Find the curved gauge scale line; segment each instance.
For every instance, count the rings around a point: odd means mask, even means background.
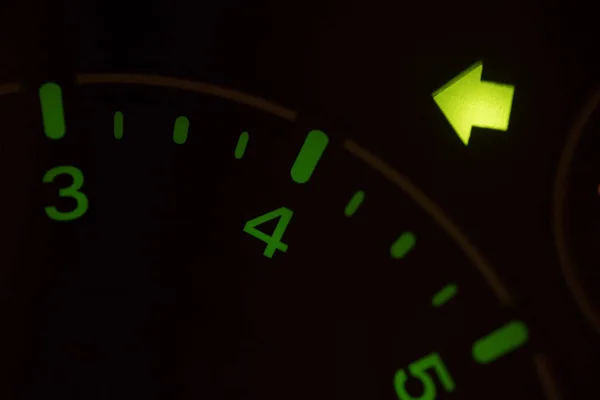
[[[587,286],[598,281],[592,270],[598,267],[593,264],[597,257],[597,232],[590,231],[590,225],[597,221],[599,195],[597,162],[594,166],[594,160],[597,160],[598,142],[593,140],[594,134],[584,135],[590,129],[598,130],[598,116],[600,109],[600,87],[597,87],[577,115],[570,129],[560,158],[555,181],[553,197],[553,230],[562,272],[569,289],[583,315],[596,332],[600,335],[600,307],[596,296],[597,288]],[[578,237],[573,234],[579,231],[584,232],[583,237]]]
[[[383,332],[390,341],[375,340],[372,345],[376,354],[385,354],[385,358],[375,360],[377,377],[366,380],[377,383],[382,398],[419,399],[453,398],[452,396],[474,395],[470,392],[468,380],[458,370],[476,369],[484,386],[495,382],[504,386],[506,379],[494,380],[494,375],[506,371],[507,362],[519,362],[520,368],[529,369],[521,365],[523,354],[518,350],[530,341],[528,327],[511,313],[513,298],[489,263],[442,210],[406,177],[352,139],[339,139],[327,127],[315,126],[314,121],[305,121],[297,112],[242,92],[200,82],[160,76],[136,75],[136,74],[79,74],[73,90],[101,88],[88,98],[77,99],[81,104],[97,100],[98,107],[85,105],[77,109],[92,112],[102,112],[104,140],[112,140],[118,147],[130,140],[131,135],[143,138],[143,133],[130,133],[134,123],[129,121],[142,117],[155,117],[151,109],[138,114],[128,109],[128,103],[121,103],[119,108],[106,111],[99,104],[116,102],[114,92],[108,89],[117,87],[129,91],[127,100],[143,104],[140,107],[161,107],[161,100],[148,100],[153,90],[176,90],[179,93],[206,95],[263,112],[300,128],[303,140],[291,140],[281,148],[260,139],[260,130],[239,126],[237,131],[229,133],[230,158],[227,162],[236,166],[227,168],[246,168],[247,163],[260,161],[265,164],[288,165],[284,174],[268,168],[260,171],[265,179],[286,179],[286,189],[290,193],[300,193],[308,188],[338,186],[343,195],[324,196],[323,208],[339,209],[335,224],[344,224],[342,229],[346,236],[342,245],[330,244],[331,235],[345,235],[319,223],[321,216],[310,219],[305,210],[299,211],[303,202],[309,202],[308,211],[319,213],[318,193],[310,195],[299,195],[299,200],[293,201],[277,195],[277,191],[266,184],[248,182],[248,177],[238,183],[254,199],[241,201],[240,208],[249,207],[239,212],[234,205],[238,203],[230,197],[224,200],[208,192],[215,184],[220,190],[229,190],[230,182],[215,177],[205,183],[205,178],[201,171],[188,171],[197,192],[188,191],[187,194],[198,193],[201,200],[214,197],[212,205],[228,204],[217,209],[202,210],[202,205],[185,197],[184,204],[195,208],[188,220],[195,222],[180,222],[188,230],[212,229],[206,234],[210,239],[232,243],[223,245],[226,253],[223,257],[236,257],[237,252],[249,252],[250,264],[261,264],[259,269],[266,271],[228,270],[219,272],[225,266],[208,272],[195,272],[189,277],[190,282],[204,279],[207,282],[200,290],[209,293],[203,300],[232,313],[240,306],[228,297],[237,289],[248,290],[259,299],[253,310],[269,329],[263,334],[275,343],[273,346],[283,346],[281,339],[288,330],[300,330],[312,346],[320,336],[311,330],[311,326],[295,326],[291,321],[301,317],[289,318],[280,314],[260,314],[262,308],[274,307],[289,300],[290,308],[303,318],[313,318],[313,321],[324,321],[338,311],[336,324],[347,324],[344,334],[350,337],[359,333],[352,332],[351,326],[359,330],[365,327],[361,318],[350,318],[349,315],[360,315],[362,318],[374,318],[377,332]],[[92,211],[96,197],[105,196],[103,202],[119,200],[107,200],[108,197],[95,188],[96,180],[112,185],[111,179],[123,181],[114,186],[129,184],[131,177],[120,177],[109,172],[91,173],[89,176],[85,168],[61,162],[60,165],[47,165],[42,182],[57,193],[44,197],[44,202],[65,200],[60,206],[45,205],[45,218],[53,224],[61,224],[57,229],[67,236],[83,242],[89,228],[82,221],[98,210]],[[68,140],[77,140],[65,147],[96,146],[77,133],[97,123],[92,121],[72,123],[73,113],[67,100],[63,110],[63,94],[58,84],[49,83],[41,86],[39,93],[46,139],[55,149]],[[471,278],[474,282],[485,282],[490,295],[489,305],[499,302],[507,311],[496,317],[489,313],[478,316],[483,324],[473,332],[464,332],[467,318],[475,319],[473,315],[463,315],[484,303],[473,305],[465,300],[468,295],[484,296],[480,288],[471,288],[464,279],[457,282],[443,281],[447,277],[428,277],[427,262],[436,253],[421,250],[430,239],[441,251],[449,251],[447,268],[441,270],[449,270],[470,263],[471,271],[477,271],[479,278]],[[174,160],[186,159],[186,157],[202,158],[184,152],[195,139],[197,119],[190,115],[189,109],[184,114],[177,111],[170,120]],[[384,227],[378,232],[372,231],[374,224],[384,226],[396,220],[394,192],[404,193],[429,219],[429,228],[415,228],[417,221],[406,215],[406,227]],[[134,167],[137,174],[158,174],[149,177],[147,183],[161,187],[163,191],[174,190],[175,185],[192,186],[182,183],[176,177],[164,178],[156,167],[163,162],[159,154],[145,151],[140,147],[135,152],[145,159],[147,167]],[[549,399],[559,399],[546,354],[530,352],[539,383],[532,391]],[[95,296],[102,285],[109,285],[118,296],[123,296],[123,288],[113,282],[103,281],[102,272],[98,270],[88,277],[83,272],[75,272],[88,285],[81,296]],[[315,229],[313,257],[295,250],[299,240],[292,227],[299,227],[301,218],[312,226],[304,226],[305,231]],[[152,231],[154,219],[174,220],[178,208],[184,208],[178,201],[159,215],[144,217],[138,221],[142,230]],[[202,246],[189,238],[175,239],[175,227],[160,237],[172,246],[169,248],[189,252],[189,247]],[[413,278],[421,283],[431,279],[435,287],[430,287],[423,293],[407,292],[406,297],[402,297],[403,286]],[[290,350],[287,359],[320,355],[317,348],[309,348],[296,342],[297,350]],[[132,273],[123,269],[114,270],[130,284],[143,286],[145,281],[135,274],[144,270],[137,267],[130,268],[138,272]],[[279,378],[247,378],[256,385],[263,379],[281,389],[294,382],[287,381],[283,370]],[[236,217],[225,218],[224,227],[205,228],[202,223],[230,211]],[[373,362],[369,354],[356,355],[356,360],[347,359],[344,366],[349,372],[354,367],[360,371],[359,362]],[[107,242],[127,251],[127,233],[116,232]],[[18,83],[0,86],[0,95],[27,93]],[[341,254],[336,266],[335,255],[330,255],[326,269],[320,268],[318,256],[334,249]],[[205,332],[208,338],[221,338],[230,334],[237,338],[233,342],[241,340],[230,332],[241,327],[232,326],[226,331]],[[239,282],[257,279],[254,283],[267,293],[253,292]],[[367,236],[365,248],[378,253],[362,255],[355,252],[361,250],[361,242],[355,237]],[[270,159],[256,159],[258,144],[271,147],[266,154]],[[164,263],[172,258],[174,266],[180,261],[178,254],[156,254]],[[168,195],[161,193],[161,199],[147,197],[139,199],[139,202],[169,202]],[[115,155],[101,160],[109,164],[120,162],[117,158],[126,159],[117,149]],[[379,193],[380,186],[368,183],[378,179],[389,184],[384,196]],[[110,271],[109,251],[96,257]],[[206,109],[200,110],[206,114],[219,116],[220,109],[205,104]],[[313,371],[315,382],[326,383],[341,378],[322,377],[323,381],[319,381],[318,367]],[[308,272],[289,272],[294,262],[303,264]],[[347,288],[333,291],[320,281],[338,283]],[[297,286],[306,285],[306,292],[297,292],[285,284],[300,282]],[[128,260],[128,266],[153,262],[148,258]],[[223,165],[201,164],[205,170],[222,171]],[[345,257],[356,260],[356,264],[368,266],[366,270],[344,263]],[[346,168],[361,177],[356,182],[344,175]],[[418,269],[405,270],[418,257],[423,260]],[[210,314],[213,319],[227,325],[230,322],[221,315]],[[257,194],[276,198],[263,205]],[[348,393],[358,393],[362,389],[349,387],[347,382],[344,385]],[[106,213],[105,217],[95,217],[95,223],[101,224],[103,218],[118,218]],[[340,353],[352,355],[355,342]],[[205,356],[214,360],[228,356],[218,353]],[[62,292],[47,302],[60,302],[60,296],[69,297]],[[162,283],[172,278],[171,271],[158,280]],[[361,375],[345,378],[349,382],[361,381]],[[437,229],[444,233],[432,235],[433,239],[428,238],[427,233]],[[55,332],[59,324],[52,322],[48,332]],[[125,219],[137,213],[122,210]],[[152,291],[152,285],[140,289],[143,294]],[[230,230],[237,230],[239,237],[232,239]],[[70,223],[79,232],[74,235],[69,229]],[[146,129],[153,129],[155,122],[147,122]],[[388,241],[374,240],[373,236],[380,235]],[[469,368],[458,368],[459,363],[469,363]],[[204,177],[194,182],[194,172]],[[304,295],[314,302],[297,300]],[[87,257],[81,249],[78,261]],[[328,158],[328,152],[336,151],[335,157]],[[334,183],[326,183],[326,179],[340,179]],[[417,307],[417,315],[406,308]],[[213,386],[218,378],[207,378]],[[189,289],[200,293],[191,282]],[[68,150],[59,158],[68,159]],[[294,257],[303,260],[298,262],[285,257]],[[129,205],[135,203],[135,199],[127,199]],[[212,126],[202,126],[203,133]],[[43,361],[36,368],[44,370]],[[390,365],[387,353],[393,354]],[[85,246],[99,246],[98,244],[79,244]],[[167,290],[167,296],[178,296]],[[194,302],[187,296],[183,302]],[[47,351],[46,357],[51,357],[52,350]],[[209,147],[210,152],[216,152],[217,148]],[[345,167],[336,169],[336,162]],[[78,321],[78,325],[93,323]],[[268,278],[264,274],[269,273],[275,277]],[[241,273],[244,277],[231,279]],[[341,347],[336,338],[334,346]],[[351,235],[352,227],[359,228]],[[453,322],[452,318],[466,318]],[[234,373],[220,370],[220,374]],[[254,300],[243,300],[250,305]],[[114,132],[105,132],[108,126]],[[127,327],[127,318],[121,322]],[[263,391],[275,390],[262,387]],[[203,268],[211,263],[203,262]],[[419,345],[411,345],[410,339]],[[279,355],[271,355],[275,361]],[[307,313],[314,313],[314,316],[306,316]],[[106,296],[103,291],[98,297]]]

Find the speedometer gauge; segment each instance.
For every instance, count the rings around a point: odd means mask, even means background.
[[[38,88],[11,84],[0,87],[2,174],[12,191],[3,199],[4,231],[9,233],[11,246],[1,255],[3,264],[10,266],[11,285],[31,285],[35,333],[25,363],[18,373],[18,394],[26,398],[54,397],[63,399],[98,398],[153,398],[183,393],[190,398],[257,399],[343,398],[348,399],[462,399],[555,398],[534,322],[520,312],[497,272],[445,212],[406,177],[352,138],[351,129],[313,114],[293,111],[247,94],[201,82],[134,74],[79,74],[74,82],[43,82]]]

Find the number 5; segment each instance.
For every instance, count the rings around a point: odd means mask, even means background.
[[[441,359],[438,353],[432,353],[408,365],[408,370],[413,377],[419,379],[423,386],[423,394],[419,397],[413,397],[406,391],[405,387],[407,376],[403,369],[397,371],[394,378],[394,384],[396,392],[400,400],[434,400],[437,394],[436,385],[429,373],[425,370],[433,369],[446,392],[452,392],[455,387],[453,380]]]

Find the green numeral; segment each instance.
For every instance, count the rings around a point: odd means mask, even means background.
[[[71,185],[65,188],[59,189],[59,197],[72,197],[76,202],[76,206],[72,211],[64,212],[58,211],[55,207],[51,206],[45,207],[45,211],[49,218],[59,221],[67,221],[76,219],[82,216],[88,209],[88,199],[86,195],[79,191],[84,182],[83,174],[80,169],[72,166],[58,166],[47,171],[43,178],[43,183],[52,183],[57,176],[64,174],[70,175],[73,181]]]
[[[288,245],[282,242],[281,239],[293,215],[293,211],[285,207],[281,207],[251,220],[247,221],[243,229],[243,231],[268,244],[263,253],[267,258],[272,258],[276,250],[286,252],[288,248]],[[270,236],[256,229],[256,226],[276,218],[280,218],[272,235]]]
[[[400,400],[434,400],[436,397],[436,385],[429,373],[425,371],[432,368],[446,392],[452,392],[455,387],[454,381],[447,370],[438,353],[432,353],[424,357],[415,361],[408,366],[408,370],[413,377],[421,381],[423,388],[423,394],[418,397],[413,397],[406,391],[405,386],[407,379],[407,375],[402,368],[396,372],[394,379],[394,385],[398,396]]]

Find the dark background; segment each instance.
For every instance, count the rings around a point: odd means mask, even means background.
[[[535,314],[549,335],[560,373],[570,382],[586,381],[579,372],[590,369],[598,353],[597,338],[581,318],[562,281],[551,233],[551,195],[555,168],[570,120],[598,82],[597,31],[593,4],[551,1],[464,2],[459,4],[439,2],[339,1],[318,1],[255,2],[230,0],[217,2],[158,1],[143,2],[55,2],[21,1],[8,4],[3,14],[0,43],[3,53],[0,78],[35,87],[43,79],[66,79],[74,72],[145,72],[207,81],[242,90],[300,110],[315,110],[352,128],[351,136],[406,174],[448,213],[500,271],[517,296],[519,303]],[[478,59],[484,62],[483,79],[514,84],[516,88],[510,128],[506,133],[475,129],[469,147],[463,146],[432,101],[431,92]]]

